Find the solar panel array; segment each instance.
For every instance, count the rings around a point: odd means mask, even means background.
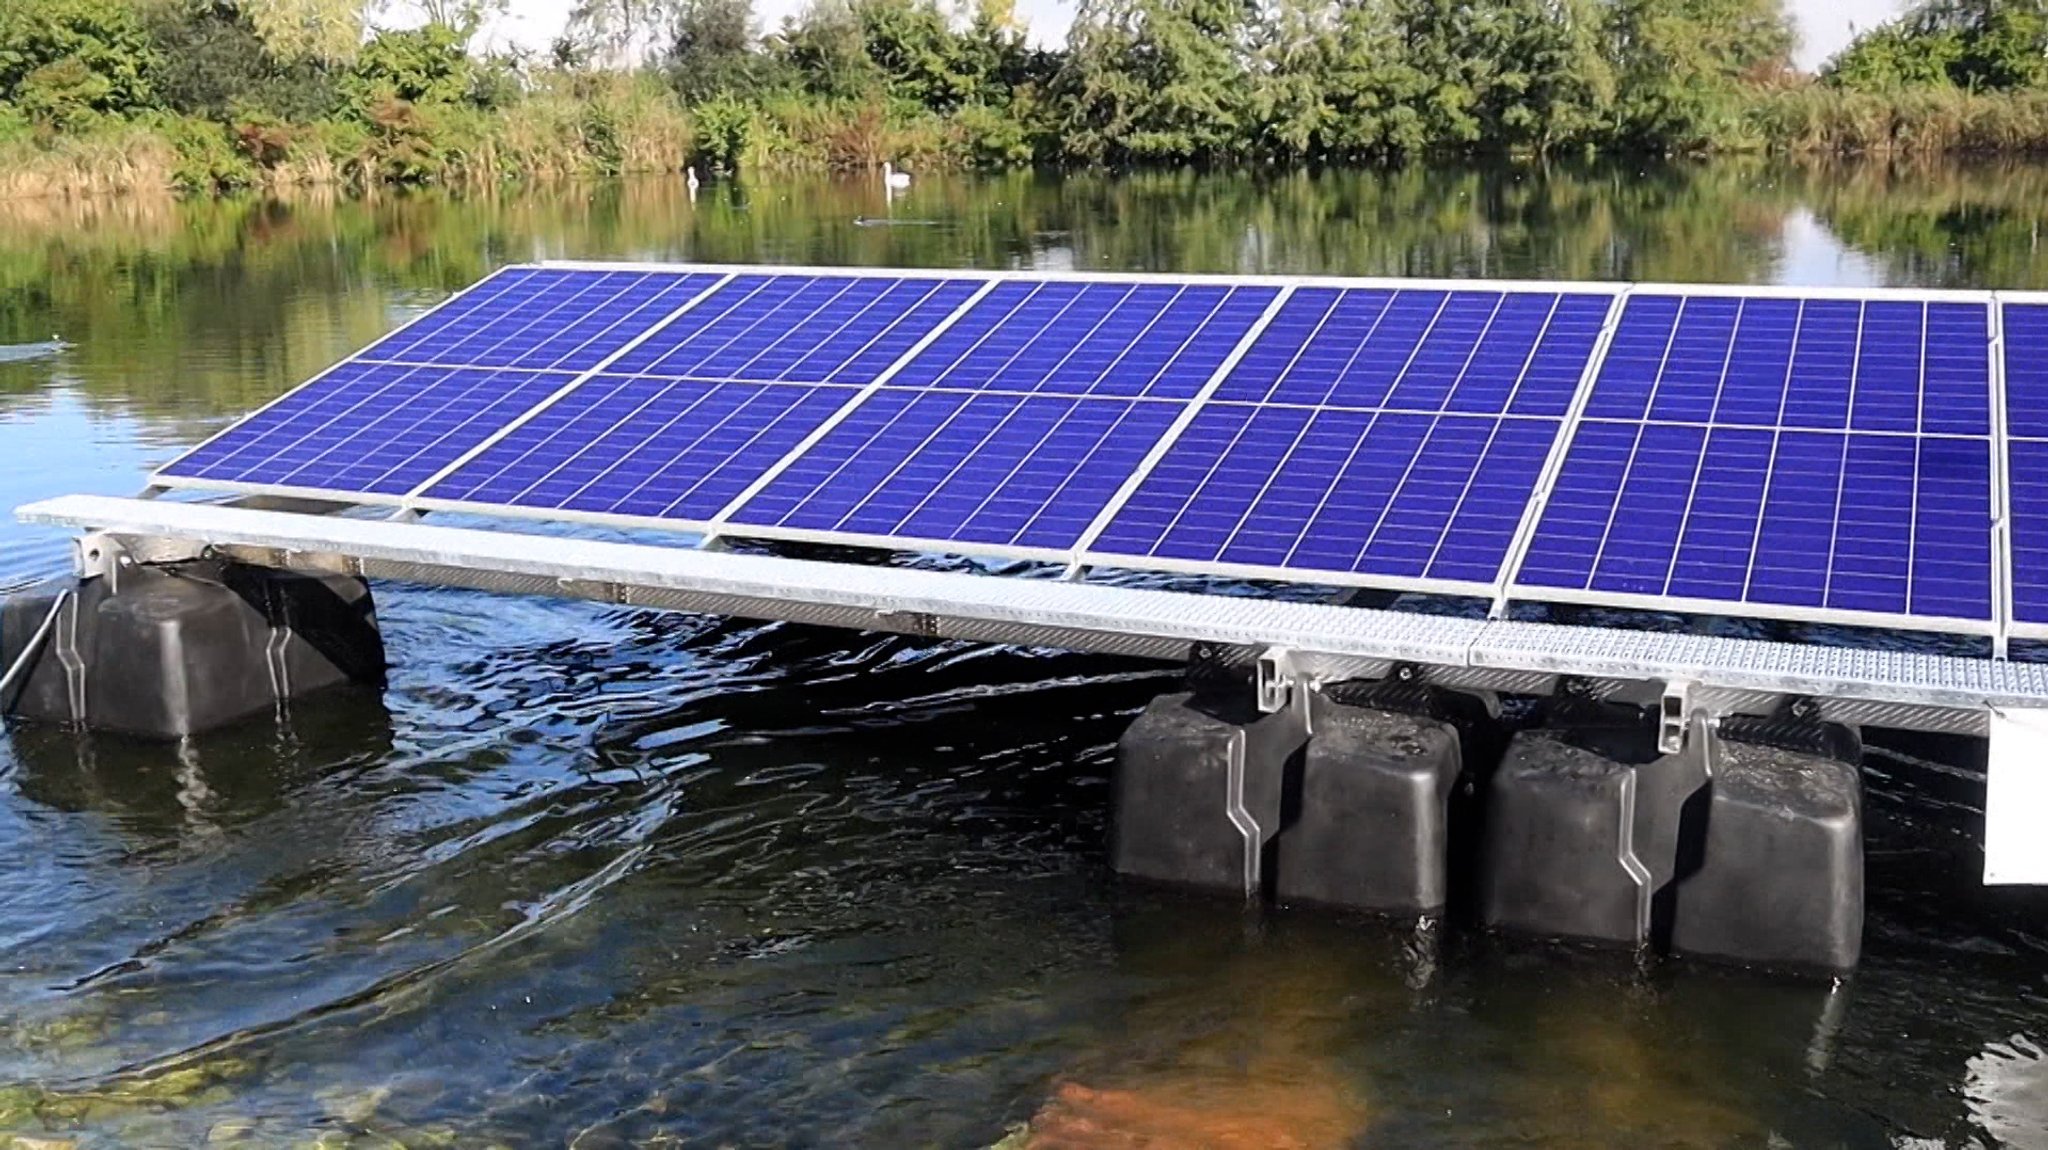
[[[2010,491],[2010,621],[2048,633],[2048,302],[1995,306],[1990,297],[1555,287],[531,266],[506,268],[163,468],[164,485],[306,493],[365,502],[652,524],[723,534],[826,540],[1446,592],[1997,632],[2008,614],[1994,522]]]
[[[512,430],[422,492],[430,500],[699,522],[708,520],[961,306],[978,284],[927,278],[751,275],[734,277],[692,308],[636,344],[558,401]]]
[[[888,539],[945,541],[1048,550],[1072,548],[1165,431],[1213,377],[1280,292],[1274,287],[1012,281],[1001,284],[894,379],[763,489],[732,518],[743,525]]]

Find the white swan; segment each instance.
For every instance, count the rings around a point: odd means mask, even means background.
[[[695,193],[700,186],[700,181],[693,165],[685,167],[686,181],[686,186],[690,192]]]
[[[911,176],[907,173],[896,171],[890,162],[886,161],[882,164],[883,181],[886,188],[899,190],[908,188],[911,184]]]

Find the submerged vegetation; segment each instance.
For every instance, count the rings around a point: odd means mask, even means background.
[[[1933,0],[1864,35],[1812,78],[1792,70],[1793,29],[1779,0],[1083,0],[1063,48],[1036,48],[1003,0],[976,0],[963,12],[939,0],[820,0],[764,36],[748,0],[583,0],[567,34],[547,54],[475,55],[470,47],[496,0],[418,0],[419,27],[379,27],[395,15],[364,0],[9,0],[0,7],[0,196],[126,188],[478,182],[511,177],[608,174],[696,165],[707,170],[912,166],[1327,164],[1460,154],[1787,152],[2026,152],[2048,149],[2048,0]]]

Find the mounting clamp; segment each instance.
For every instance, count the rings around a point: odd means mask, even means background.
[[[1281,647],[1268,647],[1256,658],[1254,684],[1257,709],[1265,715],[1286,710],[1291,702],[1305,702],[1305,698],[1297,698],[1301,693],[1296,689],[1304,685],[1294,653],[1289,649]]]
[[[1659,709],[1658,750],[1666,755],[1683,752],[1696,710],[1691,697],[1692,682],[1685,680],[1673,680],[1666,683]]]

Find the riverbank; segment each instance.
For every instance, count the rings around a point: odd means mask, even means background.
[[[131,192],[192,194],[245,189],[327,188],[357,191],[380,185],[484,186],[518,181],[602,177],[722,166],[759,175],[875,168],[886,161],[914,170],[1008,169],[1026,166],[1053,146],[1018,132],[1005,144],[974,118],[878,104],[814,105],[798,101],[692,109],[681,106],[657,83],[620,77],[579,91],[541,90],[512,107],[495,110],[391,102],[376,109],[367,123],[328,120],[297,124],[262,119],[231,125],[169,115],[99,123],[78,134],[0,133],[0,198],[75,197]],[[2048,94],[2030,92],[1975,94],[1950,89],[1874,95],[1810,85],[1758,92],[1736,126],[1699,155],[1774,156],[1813,163],[1845,158],[1921,161],[1955,157],[2014,157],[2048,155]]]

